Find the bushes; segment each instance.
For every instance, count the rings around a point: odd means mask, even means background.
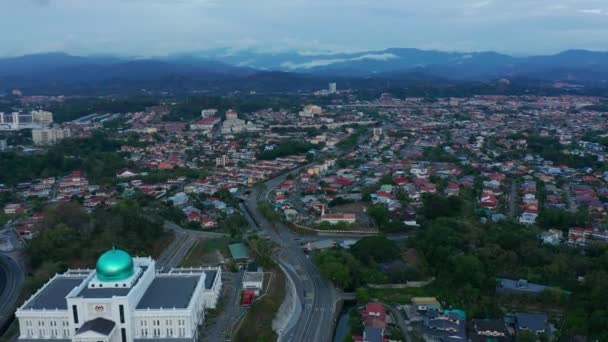
[[[114,245],[118,248],[124,249],[134,255],[153,255],[159,240],[166,236],[161,222],[151,220],[135,202],[127,201],[111,208],[95,211],[93,215],[88,215],[80,205],[73,203],[62,204],[49,208],[46,213],[41,233],[28,244],[26,248],[30,263],[34,270],[38,268],[45,262],[55,263],[62,268],[73,266],[89,266],[101,253]]]
[[[383,236],[374,236],[372,237],[366,237],[360,240],[351,247],[352,254],[359,260],[369,265],[375,262],[385,262],[397,259],[399,256],[399,249],[395,242],[390,240]]]

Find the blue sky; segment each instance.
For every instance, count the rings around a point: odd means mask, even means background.
[[[296,50],[307,53],[372,50],[394,47],[408,47],[454,51],[473,51],[490,50],[519,55],[554,53],[565,49],[578,48],[597,50],[608,50],[608,0],[124,0],[0,0],[0,56],[13,56],[38,52],[63,51],[74,54],[114,54],[134,56],[151,56],[216,48],[251,49],[270,51]]]

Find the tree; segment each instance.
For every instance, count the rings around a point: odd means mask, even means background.
[[[453,217],[458,216],[461,212],[464,204],[462,199],[456,196],[444,197],[440,195],[430,194],[423,194],[423,206],[420,213],[427,219],[434,219],[440,217]]]
[[[364,287],[359,287],[361,288],[357,288],[356,293],[357,302],[360,303],[365,303],[369,302],[370,296],[369,291],[368,289]]]
[[[361,261],[368,264],[375,262],[384,262],[393,260],[399,257],[399,249],[395,242],[383,236],[374,236],[372,237],[366,237],[360,240],[351,247],[351,251],[354,256]]]
[[[537,337],[534,333],[527,331],[520,331],[517,336],[516,341],[519,342],[535,342],[537,341]]]

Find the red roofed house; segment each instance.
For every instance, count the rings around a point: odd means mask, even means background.
[[[217,222],[211,218],[207,217],[202,217],[200,220],[201,226],[204,228],[208,228],[208,229],[217,227]]]
[[[194,211],[188,214],[187,218],[189,222],[199,222],[201,221],[201,217],[200,214]]]
[[[382,303],[376,302],[371,302],[366,305],[365,309],[362,313],[362,319],[366,327],[381,328],[383,329],[386,328],[386,316],[384,308]]]

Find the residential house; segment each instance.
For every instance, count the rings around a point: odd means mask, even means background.
[[[497,342],[510,342],[511,340],[510,335],[505,323],[502,319],[473,319],[471,323],[470,336],[472,342],[486,342],[490,341]]]
[[[541,233],[540,238],[543,244],[555,245],[559,245],[563,239],[563,235],[562,231],[554,229],[549,229],[548,231],[544,232]]]
[[[446,310],[442,311],[436,310],[428,310],[423,322],[422,334],[426,341],[466,341],[466,315],[464,311],[460,310]]]
[[[515,280],[503,278],[497,278],[496,292],[500,294],[525,295],[534,295],[542,293],[546,289],[552,288],[550,286],[542,285],[528,282],[526,279]]]
[[[548,322],[548,318],[546,314],[536,313],[514,313],[516,333],[518,336],[521,332],[526,331],[533,333],[537,335],[542,333],[546,334],[550,333],[549,328]]]

